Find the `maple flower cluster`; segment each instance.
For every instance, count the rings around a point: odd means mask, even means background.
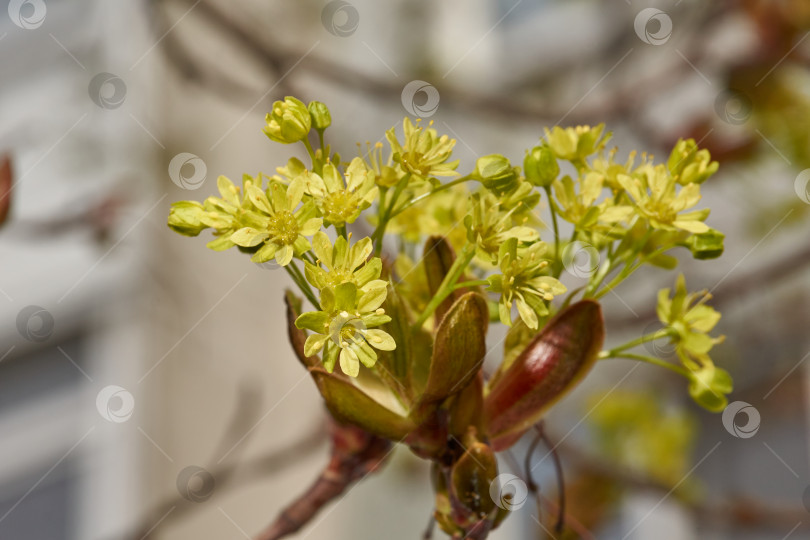
[[[547,129],[540,143],[526,151],[521,167],[513,164],[505,155],[493,154],[480,157],[469,174],[458,173],[459,161],[452,158],[455,140],[418,120],[405,119],[401,136],[393,127],[384,133],[388,151],[382,143],[360,147],[359,155],[347,161],[326,144],[324,135],[332,120],[326,105],[288,97],[274,104],[262,131],[275,143],[302,143],[310,164],[293,157],[271,175],[244,176],[240,187],[222,175],[217,182],[219,197],[173,203],[167,224],[178,233],[193,237],[210,228],[214,236],[207,246],[219,252],[235,246],[257,264],[273,260],[286,271],[313,308],[298,315],[295,325],[307,333],[304,353],[331,374],[336,368],[352,379],[369,369],[382,377],[379,359],[396,354],[395,327],[410,327],[416,331],[430,331],[440,324],[445,301],[462,291],[477,291],[486,297],[491,319],[531,336],[540,331],[555,313],[578,297],[596,300],[613,291],[644,264],[672,270],[679,261],[669,252],[684,247],[696,259],[711,259],[723,253],[723,235],[706,224],[710,210],[700,207],[702,185],[719,167],[692,139],[678,141],[665,163],[655,163],[653,156],[632,152],[621,161],[615,148],[607,147],[611,136],[602,125]],[[713,363],[708,352],[723,339],[709,335],[721,316],[706,304],[708,297],[689,293],[681,277],[672,296],[664,289],[658,299],[658,313],[664,328],[625,346],[602,352],[601,358],[631,358],[668,365],[689,379],[689,392],[698,403],[712,410],[721,410],[732,387],[729,375]],[[442,279],[432,279],[421,246],[428,238],[441,236],[452,249],[442,261],[446,271]],[[675,358],[661,360],[630,352],[634,346],[661,338],[675,343]],[[566,271],[583,245],[589,261],[586,273]],[[397,238],[397,251],[383,253],[389,237]]]

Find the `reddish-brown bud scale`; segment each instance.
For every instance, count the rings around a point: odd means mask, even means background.
[[[490,390],[485,398],[484,407],[485,424],[494,449],[498,451],[505,450],[519,439],[520,435],[541,419],[547,409],[575,386],[587,373],[596,361],[604,340],[604,327],[600,305],[596,301],[585,300],[574,304],[557,315],[530,343]]]

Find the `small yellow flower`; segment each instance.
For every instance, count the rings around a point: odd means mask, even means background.
[[[553,182],[554,190],[558,203],[560,217],[573,224],[583,231],[596,232],[606,232],[613,229],[613,224],[628,219],[633,213],[633,208],[625,205],[615,205],[613,199],[609,197],[597,204],[597,200],[603,195],[604,176],[596,172],[588,172],[576,181],[567,176]]]
[[[602,148],[610,137],[610,133],[603,137],[604,123],[597,126],[580,126],[565,128],[554,126],[550,131],[545,127],[546,138],[549,146],[558,158],[574,162],[583,162],[586,158]]]
[[[257,179],[245,174],[242,191],[225,176],[219,176],[217,183],[221,197],[208,197],[203,204],[191,201],[173,203],[169,218],[169,226],[181,234],[195,236],[207,228],[213,228],[216,238],[207,244],[210,249],[222,251],[237,245],[246,248],[257,248],[252,258],[253,262],[264,262],[274,257],[283,266],[288,264],[294,255],[300,255],[311,247],[305,236],[312,236],[321,226],[323,221],[315,216],[316,210],[312,202],[300,205],[304,188],[299,184],[288,187],[271,180],[269,189],[270,199],[256,184],[261,185],[261,174]]]
[[[339,236],[333,246],[325,232],[320,231],[315,234],[312,243],[312,249],[318,259],[317,265],[305,261],[305,274],[308,281],[319,290],[349,282],[365,293],[368,289],[387,285],[385,281],[379,279],[382,271],[382,262],[379,257],[369,258],[373,250],[371,239],[367,237],[350,246],[349,242],[346,238]]]
[[[424,128],[417,123],[416,127],[407,116],[403,121],[404,143],[400,144],[393,127],[386,132],[386,137],[391,147],[394,162],[398,163],[403,170],[411,173],[413,179],[424,180],[436,176],[450,177],[459,175],[455,170],[460,161],[449,161],[456,141],[445,135],[439,136],[436,130],[431,127]]]
[[[306,237],[314,235],[322,226],[322,220],[314,216],[314,209],[310,201],[300,206],[304,191],[300,182],[294,182],[287,186],[277,182],[271,182],[266,193],[250,182],[246,182],[245,189],[247,197],[253,205],[265,218],[259,226],[245,226],[234,232],[230,237],[230,241],[242,247],[252,247],[264,244],[253,256],[251,260],[258,263],[265,262],[273,258],[282,266],[287,266],[294,255],[300,255],[310,249],[310,244]]]
[[[539,317],[544,317],[549,314],[547,305],[555,296],[566,292],[566,287],[556,279],[548,275],[548,261],[542,258],[549,247],[543,242],[537,242],[519,252],[517,238],[511,238],[501,245],[499,256],[499,267],[502,273],[488,277],[490,291],[501,294],[499,305],[500,322],[511,327],[511,311],[513,300],[517,305],[518,313],[525,324],[530,328],[536,330],[539,324]]]
[[[312,196],[326,223],[341,226],[347,223],[353,223],[364,209],[368,208],[378,196],[378,189],[375,183],[375,174],[373,170],[369,170],[361,158],[357,157],[348,165],[345,176],[331,163],[325,164],[323,168],[323,177],[313,172],[306,172],[298,177],[303,184],[307,194]]]
[[[692,183],[701,184],[718,170],[719,166],[718,162],[712,161],[709,151],[705,149],[699,150],[695,141],[692,139],[685,140],[679,139],[672,151],[668,160],[667,166],[672,176],[676,178],[679,183],[684,185]]]
[[[497,263],[500,247],[510,238],[526,243],[539,239],[539,233],[534,228],[523,225],[515,225],[513,216],[524,208],[520,202],[513,208],[507,211],[502,209],[497,198],[487,191],[472,194],[472,211],[465,219],[469,241],[476,245],[476,254],[485,261]],[[522,217],[521,222],[527,221],[529,217]]]
[[[697,234],[708,232],[710,228],[703,222],[708,216],[709,210],[700,210],[682,213],[698,204],[701,198],[700,187],[696,182],[683,186],[678,192],[676,179],[671,176],[665,165],[654,166],[646,164],[635,170],[633,176],[621,175],[617,177],[618,182],[632,199],[640,214],[649,220],[650,224],[654,227],[667,230],[683,230]]]
[[[305,355],[311,356],[324,349],[323,363],[328,372],[332,372],[339,358],[341,370],[350,377],[358,377],[360,363],[370,369],[376,364],[377,355],[374,349],[389,351],[396,349],[396,343],[389,333],[375,328],[392,320],[381,307],[387,297],[387,289],[385,284],[362,293],[353,283],[344,283],[333,288],[328,286],[321,293],[321,311],[307,312],[298,317],[295,323],[298,328],[307,329],[314,332],[308,336],[305,345]]]
[[[709,335],[721,318],[721,314],[705,303],[712,297],[707,293],[689,293],[686,287],[684,276],[679,275],[674,293],[670,298],[670,289],[661,290],[658,296],[657,315],[668,331],[669,339],[675,346],[677,354],[682,364],[687,368],[690,381],[689,392],[695,401],[708,410],[718,412],[723,410],[727,404],[726,395],[734,389],[731,377],[724,369],[715,366],[709,355],[710,350],[716,345],[724,341],[724,336],[713,337]]]

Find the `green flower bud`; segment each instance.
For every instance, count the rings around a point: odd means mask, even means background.
[[[528,151],[524,160],[524,171],[526,179],[533,185],[543,187],[549,187],[559,174],[560,169],[553,152],[548,146],[543,145],[534,147],[531,151]]]
[[[700,406],[712,412],[721,412],[728,404],[726,394],[730,393],[733,389],[733,382],[730,374],[726,371],[711,364],[707,364],[698,371],[694,371],[690,373],[689,394]]]
[[[199,202],[193,201],[180,201],[172,204],[168,220],[168,224],[171,229],[180,234],[187,236],[197,236],[200,232],[209,227],[201,221],[205,214],[204,208]]]
[[[695,259],[704,260],[714,259],[720,257],[724,250],[724,242],[725,234],[711,228],[708,232],[699,234],[692,235],[687,239],[686,243]]]
[[[519,180],[519,175],[516,169],[512,167],[508,159],[502,155],[496,154],[480,157],[476,163],[476,167],[472,175],[474,179],[478,180],[488,189],[496,194],[501,194],[510,191],[516,186]]]
[[[312,120],[309,112],[305,104],[296,98],[287,96],[283,101],[277,101],[273,104],[272,111],[266,115],[266,127],[262,130],[271,140],[285,144],[295,143],[305,138],[310,131]]]
[[[331,125],[331,118],[330,111],[324,103],[317,101],[313,101],[308,104],[308,109],[311,119],[312,127],[319,131],[323,131]]]

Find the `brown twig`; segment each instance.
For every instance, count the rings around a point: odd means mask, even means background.
[[[11,195],[13,184],[13,175],[11,159],[9,156],[5,155],[0,158],[0,227],[6,220],[10,211],[11,201]]]
[[[299,497],[285,508],[276,519],[266,530],[256,537],[256,540],[278,540],[297,531],[312,519],[321,508],[340,495],[353,483],[378,469],[390,453],[391,446],[390,442],[353,426],[332,422],[332,456],[326,468],[310,487]]]

